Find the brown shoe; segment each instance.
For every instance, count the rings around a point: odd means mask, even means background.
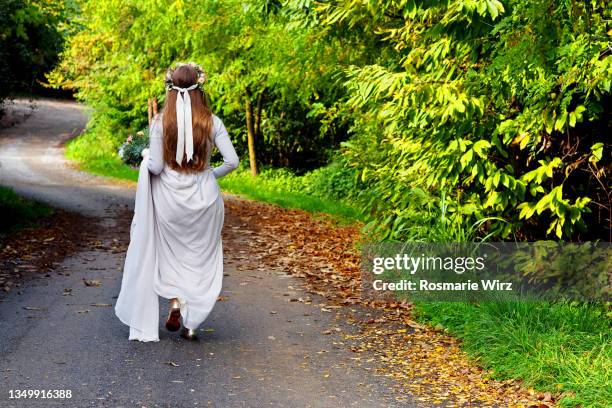
[[[168,331],[174,332],[179,330],[181,326],[180,319],[181,315],[180,314],[180,306],[178,301],[172,301],[171,304],[168,317],[165,326]]]
[[[197,330],[195,329],[188,329],[184,327],[183,328],[181,332],[181,337],[182,337],[188,340],[197,340],[197,335],[196,337]]]

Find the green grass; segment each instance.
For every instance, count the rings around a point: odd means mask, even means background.
[[[109,158],[96,158],[88,161],[82,161],[78,160],[81,169],[94,174],[125,180],[138,181],[138,171],[120,161],[119,159]],[[67,157],[71,158],[68,154]]]
[[[324,213],[330,215],[339,222],[346,223],[361,219],[358,210],[343,203],[336,201],[324,199],[281,189],[263,180],[259,180],[250,176],[247,171],[238,171],[218,180],[223,191],[255,200],[270,203],[286,208],[297,208],[313,213]],[[123,163],[119,159],[111,158],[96,158],[88,161],[78,161],[81,169],[99,175],[127,180],[138,181],[138,171]],[[68,154],[66,157],[73,158]]]
[[[105,136],[105,130],[100,127],[93,126],[78,138],[70,140],[66,145],[65,153],[66,157],[78,163],[81,169],[99,175],[126,180],[138,181],[138,171],[123,163],[115,151],[114,144],[109,138]]]
[[[35,225],[37,220],[52,214],[53,210],[49,207],[41,203],[26,199],[18,195],[10,188],[0,186],[0,214],[3,214],[0,218],[0,234],[4,234],[20,228],[27,227]]]
[[[284,188],[273,180],[262,178],[253,178],[245,168],[234,172],[220,179],[219,184],[223,190],[252,199],[274,204],[286,208],[295,208],[304,210],[313,213],[323,213],[331,215],[340,222],[347,223],[362,219],[361,215],[357,209],[341,201],[335,200],[330,200],[314,196],[293,191],[290,189]]]
[[[602,304],[582,304],[535,302],[506,302],[474,304],[457,302],[417,303],[417,312],[422,320],[433,325],[442,325],[452,335],[462,340],[462,348],[483,366],[492,370],[495,377],[501,379],[508,378],[523,379],[526,385],[544,391],[563,393],[564,397],[560,402],[560,406],[605,407],[612,399],[612,339],[610,328],[610,320]]]

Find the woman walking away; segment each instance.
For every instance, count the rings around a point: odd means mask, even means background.
[[[129,245],[125,260],[121,290],[115,306],[115,313],[123,323],[130,326],[129,340],[158,341],[159,313],[158,295],[170,300],[170,307],[165,326],[168,331],[178,331],[183,326],[181,336],[193,340],[198,327],[207,317],[215,304],[221,289],[223,270],[221,232],[224,219],[224,203],[216,180],[237,168],[239,160],[222,121],[212,113],[202,88],[206,76],[198,65],[190,63],[179,65],[166,76],[167,94],[163,112],[153,120],[150,130],[150,148],[144,150],[140,169]],[[212,169],[209,164],[212,146],[217,147],[223,158],[223,164]]]

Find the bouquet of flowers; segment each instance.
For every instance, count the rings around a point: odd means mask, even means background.
[[[123,162],[133,167],[138,167],[142,160],[142,152],[144,149],[149,147],[149,142],[148,131],[146,128],[145,130],[139,131],[134,135],[130,134],[120,148],[118,153]]]

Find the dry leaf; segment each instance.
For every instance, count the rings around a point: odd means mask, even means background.
[[[244,236],[232,229],[225,229],[223,233],[234,253],[233,259],[238,260],[237,269],[246,271],[267,270],[300,278],[308,291],[326,297],[326,305],[319,310],[325,312],[346,313],[354,304],[368,309],[372,317],[362,321],[352,321],[362,329],[357,335],[344,335],[350,350],[355,353],[366,352],[365,356],[375,355],[366,361],[380,363],[372,369],[375,375],[393,378],[401,387],[401,393],[415,395],[428,406],[518,406],[543,403],[530,394],[516,381],[500,382],[492,380],[489,374],[471,361],[460,348],[457,340],[445,334],[441,326],[439,331],[413,321],[412,305],[394,299],[373,301],[361,293],[360,253],[356,245],[360,238],[360,225],[338,226],[328,219],[315,219],[305,211],[288,209],[252,201],[231,199],[226,201],[226,209],[253,233],[245,246]],[[312,303],[310,298],[302,299],[291,293],[288,302]]]
[[[83,278],[83,281],[86,286],[95,287],[101,286],[102,284],[102,282],[98,280],[90,280]]]

